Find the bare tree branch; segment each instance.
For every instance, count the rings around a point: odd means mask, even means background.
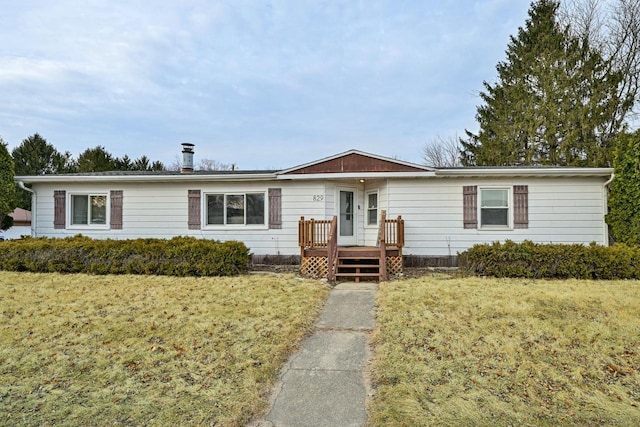
[[[438,168],[447,167],[457,167],[461,166],[460,151],[459,139],[457,135],[445,138],[438,136],[434,139],[427,142],[423,148],[422,159],[426,165]]]

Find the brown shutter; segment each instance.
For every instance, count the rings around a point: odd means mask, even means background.
[[[281,197],[281,188],[268,188],[269,218],[269,229],[281,229],[282,227]]]
[[[200,190],[188,190],[188,229],[193,230],[199,230],[201,227],[201,194]]]
[[[515,185],[514,188],[514,228],[519,229],[524,229],[528,228],[528,185]]]
[[[123,190],[112,190],[110,193],[110,228],[114,230],[121,230],[123,227],[122,220],[123,198]]]
[[[54,229],[64,229],[66,225],[66,191],[62,190],[55,190],[54,193]]]
[[[470,229],[477,228],[478,224],[477,217],[477,186],[463,186],[463,221],[465,229]]]

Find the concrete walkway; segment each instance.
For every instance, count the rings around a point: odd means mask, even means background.
[[[331,292],[317,324],[315,333],[304,341],[299,351],[287,362],[274,389],[270,409],[264,419],[252,424],[259,427],[328,426],[363,426],[367,419],[365,407],[367,392],[364,373],[369,355],[367,344],[368,333],[374,328],[374,302],[377,284],[367,283],[344,283],[336,286]]]

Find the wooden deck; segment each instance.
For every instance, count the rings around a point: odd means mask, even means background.
[[[362,280],[374,280],[378,281],[387,280],[389,274],[396,274],[402,272],[402,247],[404,243],[404,222],[400,216],[395,220],[386,219],[386,215],[383,210],[378,236],[378,246],[338,246],[336,235],[337,217],[330,220],[305,220],[303,216],[299,223],[299,242],[301,250],[301,272],[306,275],[317,277],[327,277],[330,281],[351,280],[358,282]]]

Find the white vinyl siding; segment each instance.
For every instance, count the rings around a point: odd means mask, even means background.
[[[154,183],[35,183],[37,212],[34,212],[37,236],[64,237],[80,233],[95,238],[109,238],[113,239],[188,236],[210,239],[243,241],[255,255],[299,255],[298,238],[298,222],[300,218],[330,219],[335,213],[336,185],[342,186],[344,181],[300,180],[264,180],[266,181],[216,182],[170,181]],[[364,195],[369,191],[378,190],[378,214],[386,209],[388,219],[402,215],[405,222],[405,255],[454,255],[478,243],[507,240],[522,241],[526,239],[541,243],[605,243],[606,228],[603,220],[606,206],[602,178],[471,178],[410,179],[392,178],[381,180],[366,180],[364,184],[348,183],[358,187],[358,222],[366,225]],[[519,185],[528,185],[528,228],[499,229],[463,229],[463,186],[477,186],[478,190],[485,188],[514,188]],[[269,229],[266,216],[264,225],[206,226],[205,204],[206,194],[268,194],[268,188],[281,188],[281,229]],[[122,208],[123,229],[93,228],[85,230],[69,229],[70,206],[66,206],[67,228],[54,229],[54,190],[66,190],[67,202],[71,194],[108,194],[114,188],[123,192],[125,202]],[[197,190],[201,193],[202,226],[195,229],[188,228],[188,190]],[[357,244],[376,245],[377,227],[364,227]]]
[[[403,253],[407,255],[444,256],[454,256],[476,244],[510,240],[518,242],[529,240],[539,243],[606,243],[604,217],[606,208],[603,190],[603,178],[530,178],[496,179],[452,178],[435,180],[389,180],[388,200],[389,212],[388,217],[394,218],[401,214],[405,222],[405,246]],[[481,188],[511,188],[525,183],[528,187],[528,228],[481,228],[464,229],[463,224],[463,186],[477,186],[479,194]],[[509,220],[512,221],[513,212],[509,212]]]

